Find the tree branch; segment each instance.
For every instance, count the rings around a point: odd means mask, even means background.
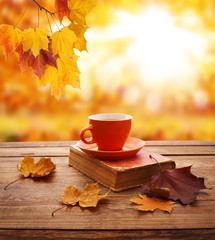
[[[48,10],[37,2],[36,0],[32,0],[38,7],[41,11],[43,10],[50,14],[50,15],[54,15],[54,12],[52,12]]]

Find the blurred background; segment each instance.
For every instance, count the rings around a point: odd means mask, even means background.
[[[90,27],[85,34],[87,42],[88,52],[81,52],[78,61],[78,65],[81,72],[81,89],[77,89],[67,86],[62,97],[58,100],[51,96],[49,86],[40,88],[38,84],[38,80],[31,69],[21,73],[16,54],[12,55],[5,60],[0,46],[0,141],[35,141],[58,140],[79,140],[79,130],[88,124],[87,116],[97,113],[112,112],[130,113],[133,117],[133,123],[131,135],[146,140],[215,140],[215,0],[189,0],[185,1],[177,0],[173,1],[167,0],[117,0],[99,0],[92,11],[87,17],[87,22]],[[30,0],[0,0],[0,22],[15,25],[21,29],[36,26],[38,21],[38,7]],[[51,11],[54,11],[54,1],[37,1]],[[47,16],[40,12],[39,17],[40,25],[48,28]]]

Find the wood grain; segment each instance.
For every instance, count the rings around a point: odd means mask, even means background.
[[[192,172],[199,177],[206,177],[206,186],[214,188],[210,190],[201,191],[195,203],[190,205],[183,205],[179,203],[174,204],[173,212],[170,214],[159,211],[142,213],[137,211],[129,201],[133,197],[137,196],[141,191],[141,187],[118,193],[110,192],[106,200],[101,201],[97,208],[82,209],[77,206],[71,207],[67,207],[56,213],[54,217],[50,216],[53,211],[62,205],[60,198],[66,185],[74,185],[82,189],[86,183],[92,183],[93,181],[68,165],[69,146],[74,142],[0,143],[0,239],[59,239],[75,239],[84,238],[95,239],[107,238],[111,239],[124,238],[142,239],[144,237],[150,239],[172,239],[176,239],[213,239],[215,232],[215,189],[215,141],[197,141],[157,142],[153,142],[146,142],[146,148],[167,155],[175,161],[177,167],[180,167],[192,165]],[[23,157],[26,153],[31,153],[38,161],[40,156],[50,157],[57,165],[56,171],[44,179],[21,178],[6,190],[3,189],[8,183],[20,177],[16,167],[20,162]],[[107,188],[101,186],[102,193],[106,192]]]
[[[0,230],[1,240],[18,240],[23,239],[30,240],[46,239],[65,240],[76,239],[74,240],[83,239],[107,239],[111,240],[122,239],[128,239],[143,240],[141,239],[160,240],[162,239],[167,240],[171,239],[178,240],[213,240],[215,235],[215,229],[194,229],[196,230],[189,229],[177,230],[177,229],[169,231],[170,230],[132,230],[134,231],[126,230],[120,230],[112,231],[108,230],[104,231],[97,230],[85,231],[76,230],[72,231],[67,230],[63,231],[59,230],[37,230],[33,229],[31,230]]]

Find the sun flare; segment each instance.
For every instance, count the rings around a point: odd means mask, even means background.
[[[206,41],[204,37],[196,33],[193,33],[187,30],[178,28],[174,25],[174,17],[172,16],[165,10],[152,7],[145,10],[138,16],[132,19],[134,28],[132,28],[131,35],[133,37],[133,41],[126,53],[127,57],[133,61],[139,69],[142,80],[150,84],[161,84],[165,82],[173,82],[178,84],[183,83],[188,80],[194,80],[200,74],[199,63],[204,55],[206,48]]]
[[[198,78],[201,72],[200,65],[206,51],[207,45],[206,38],[202,35],[196,32],[192,32],[189,30],[177,27],[175,23],[175,18],[164,8],[160,8],[152,6],[143,9],[139,14],[132,15],[125,11],[120,10],[116,10],[115,16],[116,20],[114,24],[110,25],[105,28],[101,29],[92,28],[87,32],[87,36],[89,47],[94,54],[91,58],[90,66],[100,66],[94,69],[96,78],[99,79],[99,84],[105,88],[108,86],[111,79],[115,78],[114,87],[116,87],[118,81],[122,81],[120,72],[124,71],[125,67],[133,68],[136,76],[141,84],[151,86],[155,85],[174,84],[183,86],[186,81],[191,82]],[[130,39],[130,43],[126,46],[125,50],[119,53],[116,51],[122,47],[116,42],[123,39]],[[108,72],[108,75],[104,75],[104,72]]]

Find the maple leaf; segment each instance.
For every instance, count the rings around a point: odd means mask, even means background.
[[[60,22],[61,23],[63,19],[64,15],[65,16],[69,18],[70,13],[70,9],[68,7],[68,1],[66,0],[55,0],[55,8],[57,12],[56,13],[58,18]]]
[[[41,49],[48,50],[49,39],[48,38],[48,32],[46,29],[38,27],[39,28],[34,29],[30,28],[23,31],[23,43],[22,41],[23,46],[23,50],[26,51],[30,49],[35,57],[38,55],[39,55]]]
[[[58,31],[57,31],[53,34],[51,38],[52,38],[52,46],[54,55],[58,54],[62,54],[66,55],[71,56],[74,54],[73,48],[73,44],[77,39],[76,35],[75,34],[72,30],[67,27],[63,27],[63,28]]]
[[[74,55],[71,57],[67,57],[60,54],[59,59],[58,57],[57,62],[58,74],[61,80],[62,78],[62,81],[61,81],[64,85],[68,84],[75,88],[79,88],[80,86],[79,78],[80,72],[77,66],[77,57],[78,56]]]
[[[86,47],[86,40],[84,36],[84,34],[88,28],[89,27],[78,24],[73,23],[69,25],[69,30],[70,28],[73,32],[74,30],[75,36],[76,34],[77,39],[74,43],[74,47],[80,51],[87,50]]]
[[[17,28],[11,25],[3,24],[1,24],[0,27],[0,45],[4,46],[3,47],[3,52],[5,56],[6,57],[7,57],[16,50],[17,46],[22,42],[23,38],[23,32],[21,31]]]
[[[71,22],[80,24],[85,25],[86,23],[85,17],[91,10],[94,6],[95,5],[93,1],[87,0],[68,0],[68,6],[70,10],[70,18]]]
[[[172,209],[171,203],[172,204],[176,203],[175,202],[168,200],[161,199],[156,197],[148,197],[145,195],[143,195],[139,194],[139,197],[135,198],[130,200],[131,202],[139,205],[137,208],[138,210],[143,211],[153,211],[157,209],[171,213]]]
[[[64,194],[61,198],[62,202],[67,205],[74,205],[79,202],[79,206],[84,207],[82,208],[89,207],[96,207],[98,203],[100,200],[105,198],[109,192],[109,190],[106,194],[102,195],[99,195],[100,189],[97,182],[93,184],[86,184],[86,185],[83,190],[84,191],[81,191],[77,188],[71,185],[72,186],[66,186],[64,190]]]
[[[69,57],[64,56],[61,54],[57,60],[57,70],[55,67],[49,66],[45,66],[45,70],[43,75],[42,75],[39,83],[41,87],[49,83],[51,84],[51,94],[55,96],[58,100],[59,99],[61,95],[63,90],[67,84],[71,85],[75,88],[79,88],[80,86],[80,82],[79,77],[80,73],[76,63],[77,56]]]
[[[160,192],[162,194],[159,194],[159,189],[165,189],[167,194],[168,191],[169,197],[169,199],[178,200],[179,200],[184,204],[189,204],[195,201],[197,196],[197,195],[201,189],[206,189],[206,186],[204,184],[204,178],[199,178],[194,175],[190,172],[191,166],[187,166],[189,167],[178,168],[170,170],[164,170],[153,176],[151,178],[148,183],[147,183],[142,186],[143,190],[147,190],[152,193],[156,193],[156,195],[160,195],[163,197],[165,196]]]
[[[37,163],[34,163],[34,158],[29,156],[25,156],[23,160],[21,162],[21,167],[17,166],[18,171],[25,177],[30,177],[28,176],[35,177],[42,177],[46,176],[55,170],[56,166],[51,160],[50,158],[46,158],[42,157]]]

